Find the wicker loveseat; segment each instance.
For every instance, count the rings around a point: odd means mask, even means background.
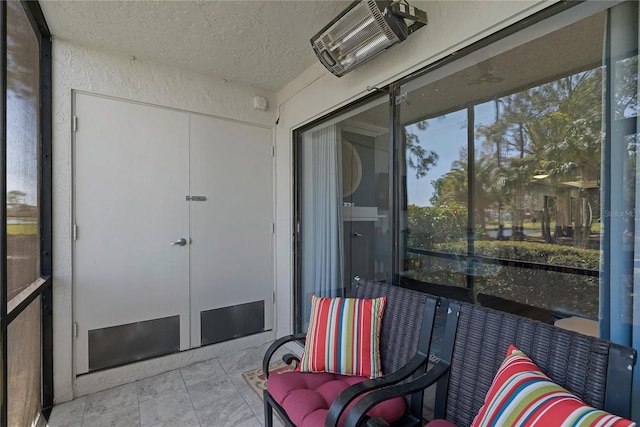
[[[631,415],[631,390],[636,354],[634,349],[523,317],[467,303],[461,303],[450,368],[447,383],[439,384],[434,402],[434,418],[448,422],[433,422],[433,426],[454,425],[461,427],[469,426],[483,404],[486,395],[510,345],[514,344],[525,353],[556,383],[565,388],[591,406],[630,419]],[[367,426],[387,426],[381,420],[373,418],[368,420],[364,414],[369,406],[381,400],[391,398],[434,383],[435,375],[431,372],[427,372],[412,382],[397,385],[373,392],[361,400],[350,412],[345,425],[354,426],[367,422]]]

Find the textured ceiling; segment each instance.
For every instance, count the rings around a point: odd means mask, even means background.
[[[351,1],[282,0],[248,1],[244,0],[204,1],[150,1],[144,0],[90,1],[40,0],[41,6],[52,34],[58,39],[71,41],[103,51],[116,53],[197,71],[211,76],[273,92],[277,92],[317,60],[312,50],[309,39],[345,8]]]

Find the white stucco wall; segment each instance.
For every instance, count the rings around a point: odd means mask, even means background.
[[[280,119],[276,129],[276,248],[276,330],[279,337],[290,332],[293,322],[293,296],[291,291],[293,282],[292,221],[293,201],[292,186],[292,134],[293,130],[366,95],[368,86],[382,87],[449,55],[554,3],[554,1],[487,1],[472,0],[468,1],[412,1],[411,4],[426,11],[430,23],[413,34],[405,41],[341,78],[334,77],[318,62],[277,94]]]
[[[267,337],[259,335],[202,349],[96,374],[85,375],[76,379],[73,371],[72,290],[72,138],[71,130],[72,110],[72,90],[78,90],[231,119],[272,127],[276,120],[275,96],[270,93],[174,68],[99,52],[58,40],[54,40],[53,47],[53,178],[54,280],[53,284],[54,304],[54,394],[56,403],[69,400],[76,396],[123,383],[217,355],[237,347],[250,345],[268,340],[272,335]],[[253,109],[253,98],[256,94],[265,97],[270,105],[266,112]]]

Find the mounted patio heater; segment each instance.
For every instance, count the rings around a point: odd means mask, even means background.
[[[339,77],[372,58],[388,48],[405,40],[407,36],[419,28],[427,24],[427,16],[425,12],[410,5],[405,2],[395,1],[360,0],[353,3],[310,40],[316,54],[324,66],[335,75]],[[407,25],[407,21],[412,21],[412,25]]]

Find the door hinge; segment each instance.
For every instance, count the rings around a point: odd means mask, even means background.
[[[275,233],[276,226],[274,221],[272,224],[272,234],[276,234]]]
[[[272,303],[275,304],[276,300],[276,295],[275,290],[272,294]]]
[[[73,226],[73,240],[77,240],[78,238],[78,227],[75,223]]]
[[[275,146],[272,145],[271,149],[272,155],[272,157],[275,157]]]
[[[77,116],[73,116],[72,123],[72,127],[74,132],[77,132],[78,128],[78,120]]]
[[[76,339],[78,336],[78,326],[77,322],[74,322],[73,327],[73,334]]]

